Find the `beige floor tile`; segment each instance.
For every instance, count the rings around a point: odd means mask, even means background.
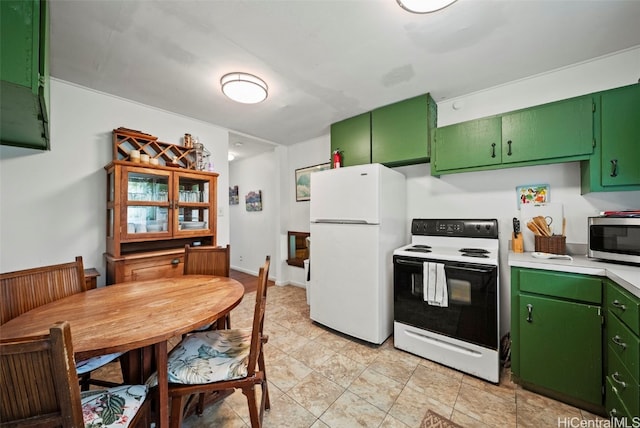
[[[491,426],[469,416],[454,410],[452,417],[449,419],[453,422],[465,428],[490,428]],[[507,424],[500,428],[507,428],[508,426]]]
[[[437,397],[437,400],[450,407],[454,407],[461,385],[460,379],[438,371],[434,371],[424,366],[419,365],[415,370],[406,385],[407,388],[411,388],[422,394],[433,397]]]
[[[380,426],[380,428],[408,428],[408,425],[388,414],[387,414]]]
[[[291,357],[295,358],[310,367],[317,367],[331,357],[336,354],[334,351],[311,340],[292,350],[289,354]]]
[[[419,427],[420,424],[427,410],[431,409],[435,412],[443,416],[448,417],[452,412],[452,407],[438,401],[436,398],[424,393],[419,392],[412,388],[405,387],[390,410],[388,414],[411,427]]]
[[[455,406],[455,410],[474,418],[488,425],[497,427],[516,426],[516,404],[514,400],[510,399],[506,399],[469,384],[464,384],[461,388]]]
[[[361,427],[366,428],[379,426],[386,416],[385,412],[382,411],[351,392],[345,391],[327,410],[320,418],[321,420],[332,428],[352,428]]]
[[[304,428],[311,427],[315,422],[317,418],[312,414],[297,403],[291,398],[285,394],[271,401],[271,410],[265,412],[264,423],[264,428]]]
[[[318,417],[342,395],[346,388],[340,386],[321,375],[315,372],[312,372],[286,394],[292,398],[311,413]]]
[[[462,379],[463,386],[469,385],[492,394],[500,397],[506,400],[510,400],[515,402],[516,390],[515,385],[509,380],[501,379],[499,384],[494,384],[470,375],[465,374]]]
[[[338,353],[321,363],[313,366],[313,369],[332,381],[345,388],[347,388],[362,372],[366,366],[358,363]]]
[[[384,350],[380,351],[378,357],[370,364],[370,368],[378,372],[403,384],[407,382],[413,373],[418,364],[418,358],[402,351],[390,350]]]
[[[285,355],[275,361],[271,361],[266,367],[269,380],[285,393],[300,382],[304,378],[311,373],[312,369],[305,365],[301,362],[287,355]]]
[[[337,352],[341,352],[344,348],[352,342],[348,337],[339,333],[333,331],[324,327],[321,328],[325,331],[314,338],[315,342],[324,346]]]
[[[403,388],[402,384],[377,372],[370,369],[365,369],[359,377],[355,379],[349,387],[348,390],[353,393],[364,399],[384,412],[388,412]]]
[[[341,354],[353,360],[362,364],[369,365],[378,357],[379,353],[382,348],[376,345],[372,345],[356,342],[351,342],[344,347],[341,351]]]
[[[206,408],[201,416],[195,415],[195,414],[183,420],[182,428],[213,428],[217,427],[234,428],[244,428],[248,426],[242,418],[229,406],[224,402],[211,405]]]

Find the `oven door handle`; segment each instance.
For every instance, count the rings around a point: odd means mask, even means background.
[[[489,268],[480,268],[461,266],[453,266],[445,263],[445,270],[459,270],[471,272],[478,273],[486,274],[491,272],[495,267],[493,266]],[[410,266],[422,267],[424,262],[418,262],[409,260],[399,259],[399,258],[395,260],[395,264]]]

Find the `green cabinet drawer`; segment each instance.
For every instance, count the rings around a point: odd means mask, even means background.
[[[608,281],[605,294],[605,305],[609,313],[613,313],[637,335],[640,335],[640,298],[634,296],[619,286]]]
[[[519,278],[519,291],[563,298],[578,301],[600,304],[602,301],[602,280],[597,277],[592,277],[583,275],[560,272],[529,269],[517,269],[516,271]]]
[[[640,339],[614,315],[609,313],[607,320],[605,340],[609,347],[609,351],[616,355],[629,371],[630,374],[636,379],[640,379]]]
[[[331,125],[331,151],[340,150],[342,154],[342,167],[371,163],[371,114],[369,112],[335,123]]]
[[[618,389],[607,375],[606,382],[605,403],[606,411],[609,416],[617,419],[622,418],[630,418],[631,414],[624,404],[619,394]],[[616,425],[617,426],[631,426],[626,424]],[[632,421],[628,421],[629,423]]]
[[[371,161],[389,166],[396,166],[427,162],[429,158],[429,135],[428,112],[429,94],[415,97],[376,109],[371,112]]]
[[[514,112],[502,116],[502,163],[509,163],[580,156],[585,160],[593,151],[593,101],[591,96],[584,96],[551,103]]]
[[[432,155],[432,166],[435,175],[443,171],[500,164],[502,159],[501,144],[501,122],[499,117],[492,117],[460,123],[435,129],[435,143]]]
[[[640,386],[637,379],[632,376],[630,372],[611,349],[611,344],[609,348],[606,374],[612,385],[616,387],[618,395],[628,411],[635,415],[640,415]]]

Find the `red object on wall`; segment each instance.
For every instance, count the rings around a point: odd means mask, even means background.
[[[342,163],[342,155],[341,153],[338,149],[333,152],[332,163],[333,161],[333,168],[340,168]]]

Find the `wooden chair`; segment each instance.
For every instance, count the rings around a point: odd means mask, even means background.
[[[28,311],[46,304],[74,294],[86,291],[86,287],[82,257],[78,255],[74,262],[46,266],[0,274],[0,325]],[[116,386],[114,383],[90,378],[90,372],[118,358],[122,354],[118,353],[96,357],[76,363],[83,391],[89,389],[90,384],[105,386]]]
[[[229,277],[230,273],[230,244],[225,247],[215,246],[200,246],[192,247],[185,244],[184,266],[183,275],[212,275]],[[198,331],[214,328],[222,329],[227,328],[231,328],[230,314],[226,314],[224,318],[222,318],[216,323],[203,327]]]
[[[268,340],[263,331],[270,257],[267,256],[264,264],[260,269],[252,329],[233,329],[202,332],[191,334],[181,341],[171,352],[168,358],[169,378],[169,393],[171,400],[171,409],[170,426],[176,428],[181,426],[184,411],[191,404],[185,398],[207,393],[222,394],[228,389],[240,388],[247,398],[252,428],[261,427],[265,409],[269,409],[270,405],[263,350],[263,346]],[[259,406],[256,401],[255,385],[260,385],[262,394]],[[202,414],[201,401],[197,413]]]
[[[80,392],[75,364],[73,357],[73,348],[69,323],[65,321],[53,324],[49,335],[5,341],[0,342],[0,371],[2,378],[0,385],[0,427],[31,426],[75,428],[86,426],[84,420],[98,422],[102,422],[105,427],[128,419],[132,423],[118,427],[129,426],[148,427],[150,422],[149,403],[146,399],[147,389],[145,385],[121,386],[101,391]],[[103,412],[104,406],[95,406],[101,400],[112,400],[109,402],[116,405],[119,399],[124,399],[124,405],[108,406],[114,413]]]

